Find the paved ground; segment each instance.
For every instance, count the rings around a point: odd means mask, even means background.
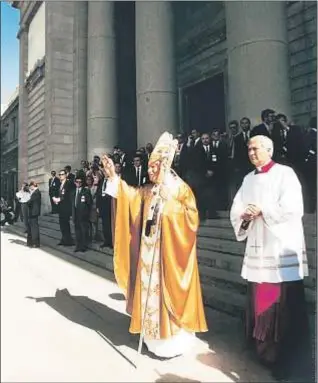
[[[124,312],[124,302],[111,274],[101,269],[49,248],[33,249],[27,248],[24,238],[9,233],[3,228],[1,235],[1,382],[139,382],[268,382],[272,381],[267,371],[254,362],[244,347],[241,324],[238,320],[210,309],[206,310],[210,331],[199,338],[190,354],[167,361],[158,360],[144,350],[139,360],[137,355],[138,337],[128,334],[129,319]]]

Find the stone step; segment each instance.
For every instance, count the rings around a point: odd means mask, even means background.
[[[242,257],[240,256],[198,249],[198,254],[200,278],[203,291],[203,295],[205,304],[213,308],[235,315],[240,315],[244,311],[246,295],[246,283],[240,276]],[[98,244],[93,244],[88,252],[84,253],[74,253],[74,247],[57,247],[57,243],[60,238],[60,232],[55,228],[46,228],[40,228],[41,236],[41,242],[55,249],[57,248],[62,252],[91,264],[98,266],[113,272],[113,253],[111,249],[100,249]],[[310,277],[305,279],[306,293],[306,298],[312,312],[315,305],[316,293],[313,280]],[[20,223],[7,228],[25,237],[23,224]]]
[[[40,230],[41,238],[41,243],[49,247],[60,250],[62,252],[80,259],[90,264],[93,264],[100,267],[105,268],[113,273],[113,255],[112,250],[108,249],[104,249],[100,250],[99,247],[92,246],[89,251],[83,253],[79,252],[75,253],[74,250],[74,246],[67,247],[63,246],[57,246],[57,242],[58,242],[60,238],[60,234],[57,235],[55,230],[43,229]],[[20,235],[25,236],[23,233],[23,229],[24,229],[22,225],[17,224],[7,227],[7,229]]]
[[[243,285],[246,283],[240,276],[244,251],[240,252],[242,253],[225,251],[221,248],[211,249],[202,248],[198,244],[198,259],[200,271],[203,280],[208,280],[210,284],[219,285],[224,285],[224,280],[227,286],[232,285],[234,290],[239,287],[235,284]],[[49,226],[47,221],[46,225],[40,226],[40,232],[41,236],[46,236],[59,242],[61,235],[57,224]],[[316,271],[310,262],[309,275],[305,280],[305,285],[310,289],[316,289]],[[89,247],[92,251],[103,254],[103,255],[112,257],[113,251],[107,248],[100,248],[100,245],[96,243],[92,243]],[[19,224],[23,228],[23,224]],[[244,294],[243,289],[241,294]],[[212,243],[215,244],[216,240]],[[312,257],[309,261],[313,259]]]
[[[219,239],[226,239],[231,240],[237,242],[234,232],[232,228],[226,227],[200,226],[198,232],[198,237],[207,237]],[[315,229],[315,227],[311,227],[309,228],[305,228],[305,235],[306,243],[310,243],[310,247],[312,248],[316,248],[317,236]]]
[[[201,236],[201,235],[205,236],[209,235],[213,235],[214,232],[218,234],[218,230],[224,230],[225,233],[231,237],[235,238],[233,228],[231,224],[228,220],[224,219],[215,219],[213,220],[208,220],[204,222],[201,223],[198,231],[198,235]],[[315,221],[314,223],[308,222],[304,222],[304,230],[306,238],[308,237],[312,237],[317,238],[316,223]]]
[[[243,259],[243,255],[235,255],[224,252],[224,253],[213,251],[198,249],[198,261],[200,265],[205,266],[211,269],[219,270],[223,270],[227,272],[235,273],[236,275],[240,275],[241,273]],[[305,279],[305,283],[309,288],[316,289],[316,269],[313,267],[309,267],[309,276]]]
[[[198,238],[205,237],[220,239],[226,239],[236,241],[233,229],[230,222],[228,218],[224,217],[219,219],[208,220],[202,223],[201,224],[198,231]],[[317,237],[315,215],[308,215],[304,217],[304,227],[306,243],[308,249],[312,249],[316,251]],[[48,223],[59,225],[58,215],[44,215],[39,218],[42,225],[46,222],[50,222]],[[101,231],[101,220],[99,220],[99,228]],[[223,212],[224,216],[226,212]],[[71,220],[71,226],[73,223]]]
[[[246,296],[236,292],[233,296],[233,291],[227,291],[214,286],[207,285],[201,281],[202,292],[203,296],[203,300],[205,305],[217,310],[230,314],[234,316],[239,316],[243,317],[246,305]]]
[[[199,261],[211,267],[219,267],[229,270],[240,273],[241,269],[241,265],[245,249],[245,242],[237,242],[233,235],[231,236],[230,232],[224,229],[217,228],[218,233],[217,238],[204,236],[202,237],[198,237],[197,245],[199,258],[204,258]],[[40,221],[41,235],[42,233],[58,240],[60,239],[60,230],[57,217],[51,217],[49,216],[44,219],[41,217]],[[314,277],[317,263],[316,249],[312,248],[316,244],[307,240],[307,254],[310,270],[310,275],[308,279]],[[90,246],[93,250],[105,252],[105,249],[100,249],[99,244],[94,243]],[[74,226],[71,221],[71,231],[74,237]],[[316,284],[313,282],[309,284]]]
[[[200,273],[203,279],[211,280],[215,283],[219,285],[225,281],[227,285],[232,283],[234,291],[242,286],[237,286],[237,284],[241,285],[245,285],[245,281],[240,277],[242,265],[243,257],[230,255],[225,253],[221,255],[219,252],[199,250],[198,251],[198,258]],[[309,276],[305,280],[305,286],[314,291],[316,290],[316,270],[312,268],[309,268]],[[241,293],[244,293],[243,289]],[[219,281],[221,278],[222,282]]]
[[[228,238],[219,239],[208,237],[199,237],[197,241],[197,246],[199,249],[215,251],[221,251],[232,254],[244,255],[246,243],[233,240],[234,239],[226,239]],[[306,245],[308,256],[311,264],[316,264],[315,256],[316,252],[316,248],[312,246],[314,246],[314,242],[309,241]]]
[[[219,218],[215,219],[208,219],[202,222],[200,226],[213,226],[218,223],[222,224],[227,223],[229,227],[232,227],[230,221],[229,212],[222,211],[218,211]],[[317,217],[316,214],[305,214],[303,218],[303,221],[304,225],[311,226],[315,226],[317,221]],[[56,220],[58,223],[58,214],[45,214],[40,217],[40,218],[51,219]]]

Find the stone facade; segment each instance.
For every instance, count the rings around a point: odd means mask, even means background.
[[[313,1],[298,1],[287,4],[287,30],[289,54],[289,72],[291,92],[292,115],[295,122],[301,124],[305,124],[309,121],[310,117],[317,115],[317,2]]]
[[[11,204],[13,203],[15,195],[18,189],[18,148],[19,126],[19,93],[16,91],[1,117],[1,197],[4,197]]]
[[[261,109],[270,107],[287,114],[298,124],[307,125],[309,118],[316,114],[316,2],[134,2],[45,2],[45,56],[28,72],[28,54],[29,50],[28,29],[42,2],[12,2],[21,11],[20,40],[20,115],[19,158],[20,180],[36,176],[42,191],[46,190],[50,169],[57,170],[69,163],[75,169],[83,158],[91,160],[92,155],[111,150],[117,143],[128,150],[155,140],[163,130],[188,131],[193,127],[203,130],[211,130],[214,126],[224,130],[229,120],[247,115],[256,123],[260,118]]]

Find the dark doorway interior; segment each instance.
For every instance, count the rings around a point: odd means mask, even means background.
[[[210,132],[214,129],[220,129],[223,133],[226,127],[225,120],[224,80],[223,73],[222,73],[192,86],[185,88],[183,92],[183,107],[184,129],[187,134],[193,129],[195,129],[201,132]]]
[[[116,47],[117,93],[118,120],[119,134],[119,144],[123,149],[128,151],[136,148],[137,142],[136,97],[136,78],[135,55],[135,2],[119,1],[115,3],[115,17]]]

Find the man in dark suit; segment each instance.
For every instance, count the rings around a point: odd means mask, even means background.
[[[142,159],[140,155],[135,155],[133,159],[133,165],[129,167],[125,173],[124,177],[127,183],[132,186],[138,186],[136,187],[142,186],[149,182],[149,180],[147,170],[143,164],[142,163]]]
[[[228,198],[228,169],[229,165],[228,160],[228,150],[227,146],[225,142],[221,140],[220,133],[219,129],[215,129],[211,134],[210,155],[210,165],[209,169],[213,172],[213,182],[216,193],[216,197],[217,205],[218,210],[222,210],[227,208]]]
[[[58,206],[59,219],[60,229],[62,234],[62,238],[58,245],[71,246],[73,245],[73,240],[71,235],[70,224],[70,218],[72,214],[72,198],[73,194],[72,190],[71,181],[67,180],[67,176],[65,170],[63,169],[59,171],[59,176],[61,183],[59,191],[59,197],[53,197],[53,202],[55,202]]]
[[[230,187],[230,200],[233,200],[237,191],[243,180],[246,174],[253,170],[253,168],[249,160],[247,146],[251,133],[250,126],[251,128],[251,120],[247,117],[243,117],[240,121],[241,132],[234,137],[233,146],[233,158],[231,162]]]
[[[261,112],[261,116],[262,122],[261,124],[254,127],[251,133],[251,137],[253,137],[257,135],[263,135],[268,137],[271,138],[272,134],[273,125],[275,121],[275,116],[276,112],[274,110],[270,109],[266,109]]]
[[[75,252],[84,252],[87,250],[89,239],[89,223],[90,213],[93,201],[92,196],[90,191],[85,185],[85,178],[84,174],[77,174],[75,180],[76,190],[72,205],[73,213],[73,221],[75,225],[76,245]]]
[[[199,131],[195,129],[193,129],[188,137],[187,144],[188,147],[193,148],[201,145],[201,135]]]
[[[107,178],[104,177],[98,188],[96,198],[96,205],[97,211],[102,220],[102,228],[103,232],[104,242],[100,247],[108,247],[113,248],[112,238],[111,215],[111,205],[112,197],[107,194],[106,195]],[[117,165],[121,166],[120,164]]]
[[[305,147],[303,134],[300,127],[293,125],[289,125],[287,121],[287,117],[283,114],[277,114],[277,120],[274,125],[272,134],[272,138],[274,145],[274,149],[273,160],[279,163],[287,165],[292,167],[296,172],[300,176],[301,176],[305,153]]]
[[[58,209],[56,204],[54,203],[52,198],[54,197],[58,197],[60,185],[61,183],[59,179],[56,175],[56,173],[53,169],[53,171],[51,171],[51,177],[49,180],[49,194],[51,206],[51,214],[55,214],[58,213]]]
[[[185,134],[179,133],[176,137],[178,141],[178,144],[174,159],[172,165],[173,170],[183,179],[185,179],[186,174],[187,170],[187,162],[189,158],[189,148],[186,144],[186,138]]]
[[[203,133],[201,137],[201,145],[197,149],[201,154],[197,158],[204,173],[204,176],[201,187],[199,188],[198,199],[198,204],[200,219],[204,220],[208,218],[217,218],[216,205],[216,192],[214,178],[214,165],[212,162],[212,157],[211,138],[208,133]]]
[[[41,213],[41,192],[39,191],[37,183],[35,181],[31,181],[29,185],[31,193],[31,196],[27,204],[29,210],[28,215],[28,223],[27,242],[27,246],[31,247],[36,248],[40,247],[40,235],[39,231],[38,218]]]
[[[147,143],[146,146],[145,161],[145,165],[148,170],[148,165],[149,159],[153,150],[153,146],[152,143]]]
[[[242,130],[239,134],[235,136],[234,141],[234,166],[238,174],[239,180],[239,184],[241,184],[243,177],[253,169],[249,159],[248,154],[247,145],[251,135],[250,127],[251,123],[250,119],[244,116],[240,121],[240,126]]]
[[[73,191],[75,191],[75,176],[71,171],[71,167],[72,166],[68,165],[64,168],[66,175],[66,179],[70,182],[70,186]]]

